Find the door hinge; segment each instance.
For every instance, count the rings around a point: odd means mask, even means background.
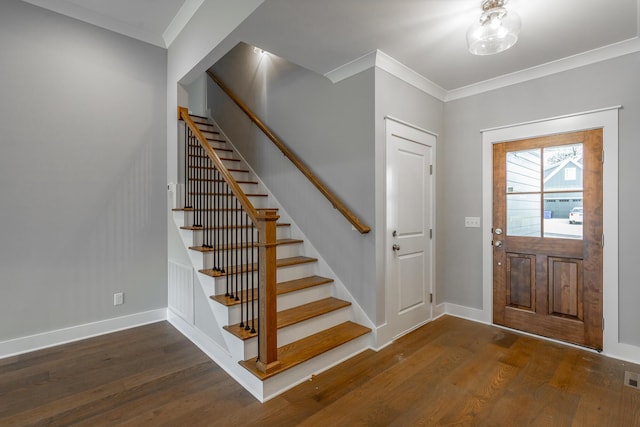
[[[433,165],[430,165],[430,175],[433,175]]]
[[[429,236],[431,240],[433,237],[433,231],[431,228],[429,231]]]
[[[430,303],[433,303],[433,293],[430,293]]]
[[[604,234],[602,234],[601,243],[601,245],[604,249],[605,241]]]

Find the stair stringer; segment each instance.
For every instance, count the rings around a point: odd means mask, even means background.
[[[334,289],[331,296],[348,301],[352,303],[353,321],[370,328],[373,332],[367,335],[371,337],[369,348],[375,348],[375,332],[377,328],[357,301],[349,291],[342,281],[312,244],[310,239],[304,234],[300,228],[287,213],[286,209],[278,200],[269,189],[247,161],[228,136],[224,132],[215,120],[209,116],[208,119],[217,129],[226,141],[233,147],[235,154],[242,160],[243,166],[247,168],[254,179],[259,183],[260,191],[266,193],[268,197],[270,207],[274,207],[279,209],[280,221],[290,223],[290,234],[291,238],[303,240],[303,248],[302,252],[307,256],[317,258],[317,270],[319,275],[334,278]]]

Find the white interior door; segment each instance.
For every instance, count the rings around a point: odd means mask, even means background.
[[[432,316],[433,248],[432,230],[433,226],[433,163],[432,158],[435,151],[435,136],[410,126],[387,118],[387,181],[386,185],[387,207],[387,221],[385,254],[387,259],[386,314],[390,336],[397,337],[430,320]]]

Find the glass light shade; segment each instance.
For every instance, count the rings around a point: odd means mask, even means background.
[[[479,20],[470,27],[466,34],[468,47],[470,52],[475,55],[489,55],[498,53],[508,49],[517,42],[521,27],[521,22],[519,17],[514,11],[508,11],[502,7],[498,7],[483,12]]]

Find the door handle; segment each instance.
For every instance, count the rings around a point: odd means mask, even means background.
[[[498,248],[502,247],[503,243],[502,241],[498,240],[494,242],[494,246]]]
[[[393,251],[397,251],[400,250],[400,246],[398,244],[394,244],[392,247]]]

